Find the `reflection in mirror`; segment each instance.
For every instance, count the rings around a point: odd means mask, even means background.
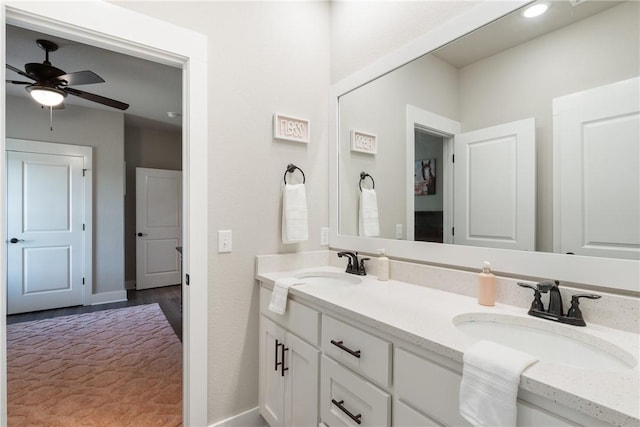
[[[639,2],[591,1],[573,5],[568,1],[556,1],[543,16],[527,20],[518,10],[468,35],[339,97],[339,234],[358,236],[359,172],[365,170],[376,178],[380,237],[501,248],[578,254],[614,258],[640,259],[640,193],[638,87],[640,64]],[[351,150],[350,133],[354,129],[377,136],[375,154]]]

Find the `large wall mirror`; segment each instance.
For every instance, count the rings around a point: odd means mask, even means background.
[[[335,140],[332,145],[338,160],[332,172],[332,246],[357,248],[373,253],[379,246],[399,257],[472,268],[488,257],[502,272],[552,278],[592,285],[639,291],[640,249],[640,90],[638,84],[640,69],[640,3],[633,1],[568,1],[547,2],[548,12],[530,20],[523,15],[525,6],[481,4],[460,20],[450,23],[335,86]],[[370,189],[375,185],[378,214],[378,227],[362,227],[361,188]],[[427,54],[417,56],[420,45]]]

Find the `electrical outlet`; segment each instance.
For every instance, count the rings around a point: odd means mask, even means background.
[[[325,246],[329,245],[329,228],[327,227],[321,227],[320,230],[320,245],[324,245]]]
[[[401,224],[396,224],[396,239],[403,239],[403,225]]]
[[[218,253],[228,253],[232,252],[232,230],[218,230]]]

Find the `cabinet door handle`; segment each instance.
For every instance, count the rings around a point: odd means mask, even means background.
[[[274,360],[275,358],[275,365],[274,370],[277,371],[280,364],[282,364],[282,362],[278,362],[278,349],[282,344],[283,348],[285,346],[276,339],[275,344],[275,355]]]
[[[355,415],[353,414],[343,406],[344,402],[344,400],[339,401],[339,402],[334,399],[332,399],[332,403],[335,405],[342,411],[346,414],[354,421],[358,424],[361,424],[361,419],[362,415],[360,414]]]
[[[361,358],[361,351],[359,350],[352,350],[347,347],[343,345],[343,341],[339,341],[331,340],[330,342],[342,350],[347,352],[357,358]]]
[[[281,363],[280,361],[281,367],[281,376],[284,376],[286,371],[290,368],[286,367],[285,366],[285,352],[289,350],[284,344],[281,344],[282,348],[281,349]]]

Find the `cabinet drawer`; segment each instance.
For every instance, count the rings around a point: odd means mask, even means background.
[[[467,426],[471,425],[459,414],[459,394],[462,375],[449,369],[403,350],[396,348],[394,356],[395,398],[403,400],[430,417],[445,425],[460,426]],[[517,406],[517,427],[566,427],[575,425],[566,419],[556,416],[538,407],[518,399]]]
[[[379,338],[325,315],[322,319],[322,336],[321,345],[323,352],[348,367],[358,372],[379,384],[386,387],[390,386],[391,380],[391,344]]]
[[[321,365],[321,386],[320,409],[322,421],[333,427],[342,426],[390,426],[390,412],[391,400],[390,395],[350,371],[323,354]],[[358,419],[361,423],[357,423],[353,418]]]
[[[260,286],[260,310],[262,314],[269,318],[311,344],[317,346],[319,345],[319,335],[320,313],[304,305],[290,299],[287,302],[286,312],[282,315],[277,314],[269,310],[269,305],[272,291]]]
[[[442,427],[442,425],[437,423],[400,401],[394,401],[393,416],[393,426],[410,427]]]

